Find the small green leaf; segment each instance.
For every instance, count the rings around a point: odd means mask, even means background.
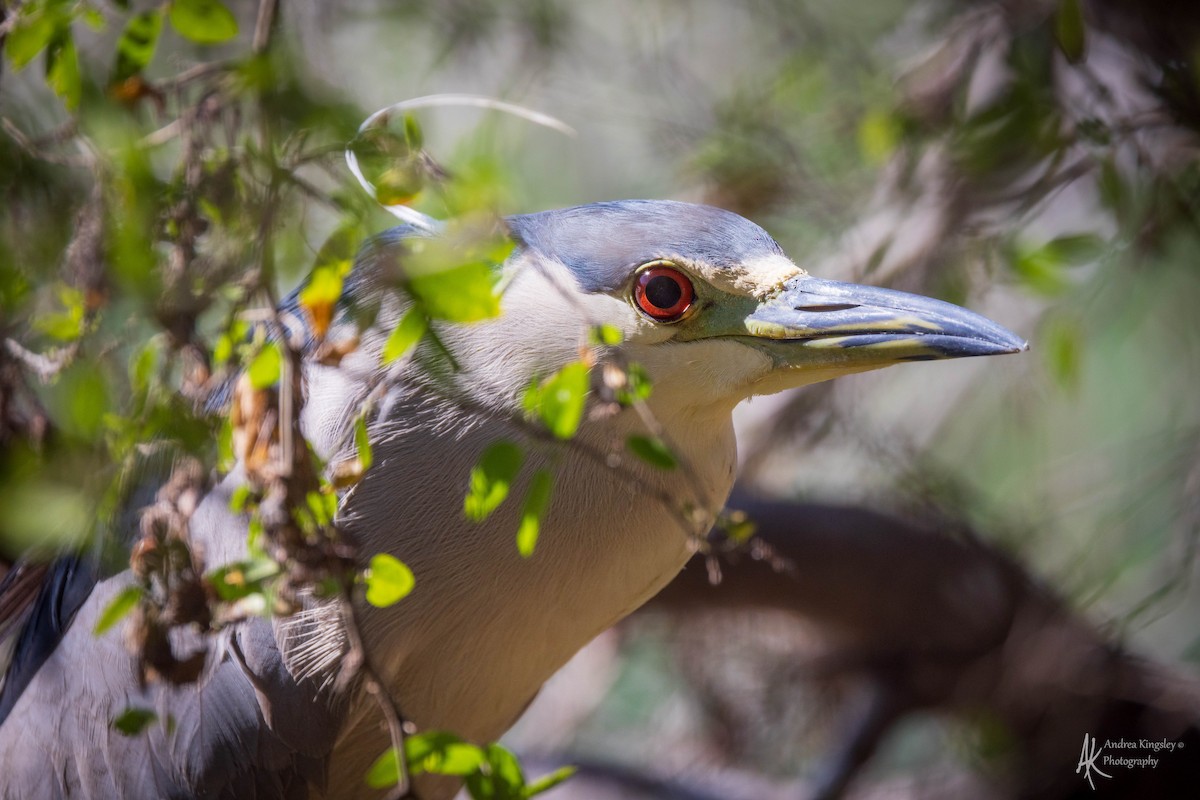
[[[218,337],[213,349],[213,360],[216,365],[221,365],[228,361],[234,351],[235,345],[244,341],[249,332],[249,325],[245,320],[237,319],[230,325],[229,329]]]
[[[5,53],[15,70],[21,70],[50,44],[60,29],[69,24],[69,20],[53,9],[40,4],[28,3],[22,8],[15,24],[6,37],[4,43]]]
[[[404,124],[404,131],[406,144],[410,150],[418,150],[423,147],[424,140],[422,130],[415,116],[410,113],[406,113],[403,120]]]
[[[1048,295],[1056,295],[1065,290],[1069,284],[1064,272],[1065,264],[1060,255],[1047,245],[1037,248],[1019,249],[1012,263],[1014,270],[1028,287],[1041,294]]]
[[[1069,63],[1076,64],[1084,60],[1086,49],[1086,30],[1083,14],[1081,0],[1060,0],[1055,19],[1055,38],[1061,51]]]
[[[538,412],[542,421],[555,437],[566,440],[574,436],[582,420],[589,388],[589,367],[584,362],[579,361],[568,364],[542,383],[538,399]]]
[[[225,415],[217,434],[217,442],[218,470],[223,473],[227,473],[232,470],[236,463],[236,459],[233,447],[233,427],[229,415]]]
[[[135,608],[143,595],[142,587],[135,585],[126,587],[111,600],[101,613],[93,629],[93,634],[97,636],[105,633]]]
[[[314,268],[326,268],[331,270],[339,277],[344,277],[349,274],[353,266],[353,262],[363,235],[362,225],[356,220],[342,223],[323,243],[316,256]]]
[[[235,17],[224,4],[216,0],[171,0],[168,13],[168,18],[172,26],[181,36],[200,44],[217,44],[228,40],[238,35],[238,25]]]
[[[232,492],[229,502],[229,507],[231,511],[239,514],[243,512],[253,495],[253,491],[249,485],[245,484],[241,484]]]
[[[62,311],[41,315],[34,320],[34,327],[38,330],[62,341],[74,341],[82,334],[85,315],[85,298],[80,290],[65,284],[60,284],[57,289],[58,299],[63,307]]]
[[[409,281],[409,288],[413,295],[421,301],[430,317],[457,323],[469,323],[496,317],[500,314],[499,298],[495,291],[496,276],[491,266],[485,262],[476,262],[414,276]]]
[[[368,568],[363,578],[367,586],[366,599],[371,605],[382,608],[390,606],[407,596],[414,588],[415,578],[408,566],[389,554],[379,553],[372,557]]]
[[[392,747],[383,753],[370,767],[365,777],[365,781],[369,787],[380,789],[396,786],[400,779],[399,764],[399,755],[396,748]]]
[[[550,499],[552,487],[552,475],[546,469],[540,469],[534,475],[526,497],[516,538],[518,550],[522,557],[529,558],[533,553],[539,536],[541,522]]]
[[[299,296],[299,303],[308,312],[310,321],[318,337],[323,337],[331,324],[334,311],[342,294],[344,277],[352,270],[354,256],[361,236],[361,227],[356,221],[342,225],[329,236],[318,252],[314,267],[306,284]]]
[[[529,798],[548,791],[564,782],[574,775],[577,770],[575,766],[564,766],[528,784],[522,794],[522,798]]]
[[[1050,241],[1046,246],[1052,250],[1066,264],[1076,266],[1090,263],[1102,257],[1109,247],[1103,238],[1093,234],[1077,234],[1059,237]]]
[[[1053,295],[1060,293],[1068,287],[1069,283],[1065,270],[1069,267],[1082,265],[1095,261],[1103,255],[1107,247],[1105,241],[1096,235],[1081,234],[1060,237],[1035,247],[1018,247],[1013,260],[1013,268],[1029,287],[1042,294]]]
[[[490,768],[489,773],[498,796],[521,797],[525,786],[525,777],[518,760],[511,751],[499,744],[494,743],[486,746],[484,753]]]
[[[405,314],[393,330],[385,343],[382,354],[382,364],[386,366],[408,353],[428,330],[428,319],[421,305],[414,305]]]
[[[129,19],[117,44],[117,52],[112,81],[117,82],[123,81],[143,71],[153,58],[163,25],[163,16],[160,10],[154,9],[134,15]]]
[[[642,365],[636,362],[630,362],[625,369],[626,386],[617,392],[617,401],[622,405],[630,405],[647,399],[652,394],[652,384],[648,373]]]
[[[523,453],[518,445],[510,441],[497,441],[486,449],[471,472],[468,492],[464,501],[464,510],[467,517],[474,522],[482,522],[507,498],[512,482],[523,463]]]
[[[276,384],[280,378],[282,366],[282,357],[278,342],[266,343],[249,364],[247,371],[252,387],[259,390],[268,388]]]
[[[80,12],[80,18],[91,28],[96,31],[102,31],[106,29],[107,25],[107,21],[101,11],[95,8],[84,7]]]
[[[886,163],[899,144],[902,132],[899,124],[893,115],[884,111],[871,111],[859,123],[858,136],[859,150],[864,160],[871,164],[880,165]]]
[[[136,392],[144,392],[149,386],[151,377],[155,374],[159,362],[160,350],[160,341],[157,337],[149,341],[140,351],[131,364],[130,373],[131,385]]]
[[[639,435],[632,435],[627,440],[627,447],[633,454],[645,462],[661,469],[669,470],[677,467],[677,461],[674,455],[662,440],[658,438]]]
[[[355,440],[358,460],[362,470],[365,472],[370,467],[373,462],[373,453],[369,438],[366,419],[365,415],[360,415],[356,423],[355,430]]]
[[[338,269],[334,267],[327,266],[314,269],[305,285],[301,290],[298,299],[301,306],[307,308],[312,314],[314,308],[326,308],[331,311],[342,294],[343,278]]]
[[[511,238],[500,231],[492,220],[469,220],[453,225],[441,238],[414,240],[409,246],[408,257],[403,264],[409,293],[424,306],[430,318],[459,323],[468,323],[496,317],[500,314],[500,300],[497,288],[499,274],[496,267],[506,259],[515,245]]]
[[[125,736],[133,737],[139,734],[149,725],[158,719],[157,714],[149,709],[130,706],[124,709],[112,722],[112,727]]]
[[[1041,336],[1041,349],[1052,374],[1062,388],[1070,390],[1077,387],[1080,379],[1083,356],[1083,336],[1078,324],[1071,320],[1057,318],[1051,320],[1046,324]]]
[[[69,27],[61,28],[47,50],[46,77],[48,84],[63,101],[68,110],[73,110],[78,106],[82,93],[82,81],[75,42]]]
[[[429,731],[405,738],[405,747],[408,764],[413,775],[418,775],[425,772],[443,775],[465,776],[478,771],[486,760],[483,750],[453,734],[442,731]]]
[[[716,523],[716,527],[724,532],[726,537],[731,541],[737,544],[744,544],[755,534],[757,526],[744,511],[726,509],[720,514]]]
[[[605,323],[606,324],[594,325],[589,328],[589,341],[592,345],[599,346],[612,346],[619,345],[624,340],[624,336],[621,330],[612,325]]]
[[[234,562],[224,565],[206,574],[205,579],[213,588],[220,599],[227,602],[232,602],[263,592],[265,583],[279,574],[281,568],[277,561],[265,557]]]

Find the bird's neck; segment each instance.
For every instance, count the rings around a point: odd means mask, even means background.
[[[346,527],[359,543],[364,558],[381,551],[393,554],[411,566],[418,582],[412,594],[391,609],[366,609],[364,631],[405,712],[421,727],[447,729],[478,740],[494,739],[510,725],[545,680],[588,641],[645,602],[676,574],[691,553],[689,536],[704,534],[707,523],[686,514],[688,509],[719,509],[731,487],[736,453],[728,411],[680,419],[684,427],[666,431],[688,468],[661,471],[628,456],[624,446],[628,434],[645,429],[632,412],[585,423],[575,444],[530,443],[511,421],[466,410],[417,389],[396,401],[378,429],[374,468],[365,476],[345,508]],[[469,473],[483,449],[500,437],[524,442],[527,461],[508,501],[482,523],[468,522],[462,511]],[[554,486],[534,554],[526,559],[518,553],[515,537],[531,472],[541,466],[554,472]]]

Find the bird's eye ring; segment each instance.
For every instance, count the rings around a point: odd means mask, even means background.
[[[695,294],[691,280],[679,269],[668,262],[652,262],[641,269],[636,277],[633,290],[634,300],[639,309],[653,319],[660,322],[673,322],[681,319],[694,302]]]

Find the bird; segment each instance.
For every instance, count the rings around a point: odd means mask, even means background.
[[[362,607],[362,633],[388,691],[417,729],[448,730],[470,741],[491,742],[513,724],[547,679],[587,642],[646,602],[679,572],[725,502],[736,477],[733,408],[748,398],[906,362],[1014,353],[1028,348],[1020,337],[977,313],[928,297],[813,277],[799,267],[759,224],[720,208],[667,200],[623,200],[511,216],[503,220],[514,249],[496,268],[502,291],[498,317],[469,325],[433,323],[439,343],[423,340],[404,361],[382,367],[381,352],[407,301],[380,278],[441,232],[403,224],[364,245],[344,290],[337,324],[349,325],[350,310],[374,302],[379,312],[356,348],[336,367],[305,357],[302,429],[321,459],[335,459],[369,387],[382,381],[386,394],[368,425],[374,461],[341,502],[337,524],[364,554],[389,553],[409,565],[417,581],[411,594],[393,607]],[[253,619],[233,627],[210,656],[197,686],[140,685],[136,664],[117,635],[93,636],[97,614],[132,579],[128,570],[107,576],[77,556],[52,565],[21,633],[0,697],[0,789],[2,798],[277,797],[363,797],[363,775],[389,744],[370,703],[352,688],[332,690],[329,680],[347,650],[336,619],[316,606],[288,620]],[[496,439],[529,440],[522,397],[530,384],[579,359],[586,331],[598,324],[620,334],[595,349],[641,365],[653,386],[643,408],[586,414],[571,445],[533,441],[512,493],[525,491],[539,466],[555,476],[535,552],[524,558],[513,542],[522,509],[507,502],[481,523],[463,516],[466,475]],[[236,468],[202,499],[190,520],[190,535],[211,567],[245,556],[246,521],[228,502],[244,476]],[[650,419],[680,466],[671,470],[627,455],[628,437],[646,433]],[[130,705],[149,707],[172,721],[131,737],[113,731],[112,717]],[[455,783],[417,781],[424,800],[452,797]],[[599,365],[591,370],[593,399],[603,392]]]

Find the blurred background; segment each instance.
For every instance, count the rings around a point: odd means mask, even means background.
[[[719,565],[697,563],[661,598],[594,643],[555,679],[508,739],[532,772],[570,762],[584,768],[552,798],[635,798],[1196,796],[1200,751],[1166,754],[1158,770],[1121,769],[1092,788],[1076,769],[1083,734],[1197,741],[1200,596],[1193,582],[1200,511],[1200,7],[1172,0],[885,0],[324,2],[282,2],[269,50],[252,40],[258,4],[230,2],[237,30],[223,38],[174,23],[154,32],[148,55],[128,33],[141,3],[6,3],[6,58],[0,78],[0,331],[11,344],[0,359],[0,502],[6,558],[29,544],[68,537],[119,504],[122,466],[145,437],[169,432],[191,451],[211,450],[216,428],[179,395],[204,384],[240,299],[258,282],[281,295],[297,285],[347,220],[371,233],[391,223],[349,181],[339,150],[373,109],[435,92],[484,94],[556,116],[575,136],[468,108],[420,111],[423,147],[464,189],[414,201],[436,217],[473,205],[514,213],[615,198],[671,198],[722,205],[761,223],[799,264],[817,275],[932,294],[985,313],[1031,341],[1024,356],[914,365],[752,401],[739,410],[741,487],[731,504],[758,522],[763,542]],[[269,259],[254,248],[263,226],[275,228]],[[255,127],[271,159],[241,139]],[[22,14],[52,19],[39,34]]]

